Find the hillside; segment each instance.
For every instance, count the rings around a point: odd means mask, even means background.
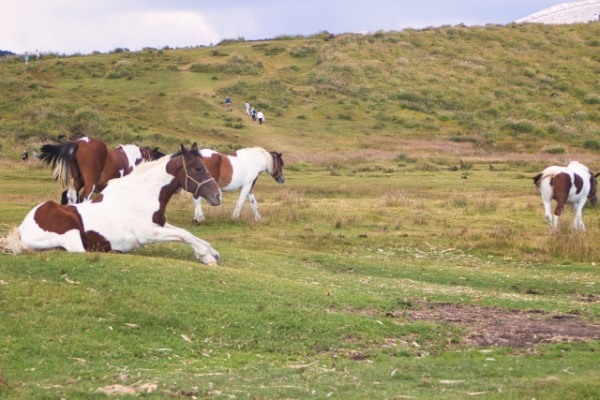
[[[40,201],[60,199],[62,189],[45,165],[18,160],[24,147],[34,150],[43,142],[78,134],[92,135],[110,142],[158,146],[165,152],[192,141],[226,150],[257,144],[284,153],[286,182],[281,186],[265,172],[256,182],[254,203],[263,218],[256,222],[249,203],[244,205],[239,219],[231,218],[239,192],[224,192],[220,207],[204,207],[206,221],[194,226],[189,179],[167,205],[167,221],[210,243],[222,255],[217,267],[202,265],[185,243],[154,243],[127,253],[75,253],[53,250],[15,255],[0,251],[0,398],[9,400],[126,398],[161,399],[500,399],[600,399],[598,356],[600,352],[600,212],[587,205],[582,213],[587,232],[572,231],[573,209],[565,206],[557,233],[551,234],[533,177],[546,166],[576,158],[598,173],[600,141],[600,24],[561,25],[515,24],[472,28],[462,26],[360,35],[285,37],[270,41],[229,41],[205,48],[123,51],[79,57],[44,56],[25,65],[23,58],[0,59],[0,243]],[[95,218],[132,213],[132,228],[123,227],[123,235],[145,236],[141,213],[129,211],[107,191],[99,199],[112,210],[95,212]],[[139,193],[140,203],[155,204],[157,194],[136,178],[129,188]],[[266,113],[266,124],[253,123],[242,111],[245,99]],[[224,111],[225,95],[234,99],[233,112]],[[82,216],[80,222],[90,235],[99,235]],[[80,207],[99,210],[93,202]]]
[[[324,155],[370,150],[381,157],[392,157],[401,152],[423,151],[425,155],[460,144],[462,154],[568,152],[571,148],[594,151],[600,148],[598,73],[600,24],[550,25],[518,25],[475,27],[453,26],[434,29],[333,36],[326,33],[309,37],[282,37],[267,42],[225,41],[216,46],[185,49],[147,49],[141,52],[116,51],[110,54],[67,57],[48,55],[26,65],[20,57],[0,60],[1,109],[0,156],[16,160],[24,147],[33,150],[45,141],[52,141],[61,135],[87,134],[115,144],[133,142],[173,149],[180,141],[196,141],[208,146],[228,149],[255,144],[286,151],[293,160],[315,160]],[[243,114],[244,100],[265,112],[268,124],[259,127]],[[234,99],[234,113],[225,113],[222,101],[227,94]]]
[[[583,0],[572,2],[559,4],[540,11],[516,21],[518,23],[534,23],[557,24],[586,23],[592,21],[598,21],[600,17],[600,0]]]

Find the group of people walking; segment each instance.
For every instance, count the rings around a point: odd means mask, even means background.
[[[251,117],[253,121],[257,121],[262,125],[265,120],[264,114],[262,111],[258,111],[247,102],[245,102],[245,114],[250,116]],[[225,103],[227,111],[232,111],[233,108],[231,99],[228,95],[225,99]]]

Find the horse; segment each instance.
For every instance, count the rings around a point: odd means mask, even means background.
[[[114,149],[109,149],[105,143],[99,140],[87,137],[83,137],[73,142],[55,145],[47,144],[42,146],[39,158],[45,165],[52,164],[54,179],[61,182],[63,188],[68,188],[62,193],[61,204],[69,204],[78,203],[91,198],[92,194],[101,192],[106,186],[107,182],[111,179],[127,175],[138,165],[143,161],[155,160],[165,155],[156,148],[141,148],[134,144],[121,145]]]
[[[533,178],[534,184],[540,189],[545,211],[545,215],[552,232],[557,232],[559,219],[565,204],[572,204],[575,213],[575,217],[572,226],[573,230],[578,230],[585,231],[585,227],[582,219],[582,211],[585,204],[588,199],[592,205],[596,204],[598,200],[596,194],[597,182],[596,178],[600,175],[599,173],[595,175],[584,165],[576,161],[571,161],[567,167],[557,166],[549,166]],[[551,208],[552,204],[552,200],[556,200],[557,204],[553,215]]]
[[[232,155],[223,154],[214,150],[206,149],[199,150],[195,142],[192,146],[192,153],[197,154],[224,192],[240,190],[240,195],[233,212],[234,220],[239,217],[244,202],[247,196],[256,222],[261,218],[258,209],[258,205],[253,190],[259,175],[266,170],[277,183],[281,184],[285,182],[283,154],[273,151],[267,151],[260,147],[255,147],[239,149]],[[194,199],[195,209],[193,223],[198,224],[204,220],[200,198]]]
[[[51,200],[37,205],[28,213],[19,227],[13,229],[5,239],[5,247],[16,255],[24,251],[61,248],[69,252],[128,252],[148,243],[165,242],[185,242],[191,247],[200,262],[215,266],[220,256],[209,243],[180,228],[167,223],[165,215],[166,206],[173,194],[183,189],[191,193],[194,198],[203,197],[213,206],[221,203],[221,190],[198,157],[182,146],[179,152],[140,165],[130,174],[118,179],[110,180],[105,189],[92,200],[76,204],[60,205]]]

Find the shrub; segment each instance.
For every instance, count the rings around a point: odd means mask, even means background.
[[[294,47],[287,52],[293,57],[299,58],[304,57],[315,54],[317,51],[317,47],[313,44],[304,44]]]
[[[583,144],[583,147],[587,149],[594,150],[600,150],[600,143],[598,140],[592,139],[588,139],[590,140],[586,140]]]
[[[551,146],[549,147],[543,148],[542,151],[549,154],[564,154],[566,153],[566,149],[564,147],[558,146]]]
[[[584,101],[585,103],[595,105],[600,104],[600,95],[596,94],[588,94],[584,97]]]

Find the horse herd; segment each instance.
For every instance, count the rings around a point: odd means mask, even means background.
[[[234,218],[238,217],[245,199],[249,199],[255,220],[260,219],[253,189],[260,174],[265,170],[279,183],[285,183],[284,164],[281,153],[265,150],[259,147],[241,149],[230,155],[199,148],[195,143],[189,151],[182,145],[178,152],[165,155],[156,148],[141,148],[135,145],[122,145],[110,150],[103,141],[84,137],[72,142],[54,145],[50,144],[43,145],[39,157],[44,164],[52,166],[54,179],[60,182],[66,190],[62,193],[61,204],[51,201],[41,203],[29,212],[19,227],[13,229],[6,239],[6,248],[16,254],[29,250],[42,250],[60,248],[70,252],[103,251],[128,252],[148,243],[177,241],[188,243],[199,261],[213,266],[219,259],[219,255],[210,244],[187,231],[167,223],[165,213],[167,204],[173,195],[182,190],[192,193],[196,206],[194,221],[198,223],[204,219],[200,199],[204,198],[210,205],[220,205],[223,191],[240,190],[240,196],[233,213]]]
[[[201,149],[195,144],[188,150],[182,145],[178,152],[165,155],[156,148],[141,148],[135,145],[122,145],[110,150],[103,141],[85,137],[74,142],[42,146],[40,158],[45,165],[52,165],[54,179],[60,182],[66,190],[62,193],[61,204],[51,201],[41,203],[29,212],[19,227],[13,229],[5,240],[6,248],[16,254],[29,250],[41,250],[59,248],[72,252],[99,251],[129,252],[145,244],[159,242],[185,242],[191,247],[199,261],[209,265],[216,265],[220,254],[207,242],[198,238],[186,230],[167,223],[165,213],[167,204],[173,195],[182,190],[192,193],[195,205],[193,222],[197,224],[204,220],[201,203],[202,197],[212,205],[220,205],[223,191],[241,190],[233,212],[233,218],[238,218],[245,199],[249,200],[256,221],[260,216],[253,189],[260,173],[266,171],[280,184],[285,182],[284,165],[281,153],[265,150],[259,147],[241,149],[230,155],[207,149]],[[572,204],[575,214],[572,229],[586,231],[581,215],[588,198],[591,204],[596,204],[597,177],[585,165],[573,160],[568,166],[550,166],[533,178],[534,184],[540,189],[546,217],[552,231],[557,232],[559,219],[565,204]],[[551,209],[553,199],[558,203],[553,213]]]

